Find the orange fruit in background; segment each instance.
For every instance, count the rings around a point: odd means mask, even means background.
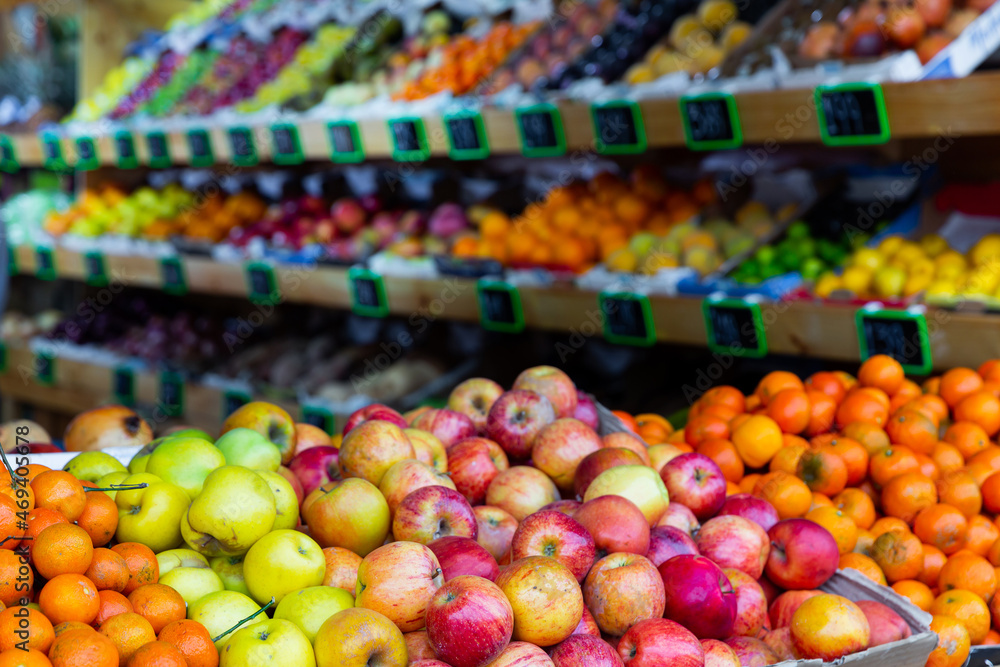
[[[812,503],[812,494],[809,488],[803,481],[792,475],[780,471],[765,474],[756,480],[752,494],[769,502],[775,507],[780,519],[803,517],[809,510]]]
[[[774,456],[770,461],[768,465],[768,472],[782,471],[794,475],[797,471],[799,461],[803,454],[810,450],[807,444],[785,444]]]
[[[848,568],[855,569],[875,583],[885,586],[887,582],[886,578],[882,570],[873,559],[863,554],[850,552],[841,554],[837,569],[844,569]]]
[[[836,400],[823,393],[813,390],[807,390],[806,395],[810,406],[809,419],[804,433],[810,437],[825,433],[832,429],[835,421],[837,406]]]
[[[869,398],[875,401],[885,409],[888,413],[891,403],[891,399],[887,393],[875,387],[868,387],[858,386],[848,391],[848,397],[852,395],[857,395]]]
[[[951,616],[963,624],[969,633],[969,638],[973,645],[977,644],[985,638],[990,628],[991,617],[988,607],[983,598],[971,591],[960,589],[942,592],[932,603],[930,613],[935,615]]]
[[[743,478],[745,467],[735,447],[730,441],[723,439],[709,439],[700,443],[695,451],[713,460],[719,467],[727,481],[737,483]]]
[[[977,373],[985,380],[1000,380],[1000,358],[995,358],[984,361],[977,369]]]
[[[1000,633],[995,630],[991,629],[987,634],[986,638],[980,643],[981,646],[990,645],[995,645],[1000,644]]]
[[[22,598],[30,597],[33,589],[34,579],[34,571],[29,564],[23,561],[23,556],[8,550],[0,550],[0,602],[7,607],[19,604]],[[17,579],[21,577],[21,582]]]
[[[812,495],[812,499],[809,511],[822,507],[828,507],[832,508],[833,506],[832,500],[824,494],[813,492]]]
[[[900,580],[916,578],[921,572],[923,565],[923,550],[921,542],[915,534],[902,531],[889,531],[878,536],[870,549],[871,558],[878,564],[890,584]]]
[[[763,377],[758,384],[754,392],[759,398],[763,406],[767,407],[770,401],[776,394],[785,389],[796,389],[804,392],[804,384],[798,376],[789,371],[771,371]]]
[[[761,474],[753,473],[754,474],[745,475],[738,485],[742,493],[751,494],[757,482],[762,476]]]
[[[886,424],[885,429],[892,443],[906,446],[916,452],[930,454],[938,441],[936,425],[929,419],[920,413],[913,411],[904,410],[893,415]]]
[[[975,423],[982,427],[989,436],[995,435],[1000,429],[1000,400],[990,392],[980,390],[966,396],[954,407],[954,420],[959,421],[967,421]]]
[[[894,412],[911,401],[915,400],[923,395],[920,386],[909,380],[904,380],[896,392],[890,395],[890,412]],[[939,419],[931,419],[937,424]]]
[[[621,410],[613,410],[612,412],[622,423],[626,428],[633,433],[636,433],[638,429],[637,423],[634,417],[630,414]]]
[[[701,415],[709,415],[721,418],[725,420],[729,423],[736,417],[743,413],[732,410],[730,407],[720,404],[709,403],[704,405],[697,413]]]
[[[699,402],[710,404],[720,404],[730,408],[738,413],[745,411],[745,397],[739,390],[734,387],[726,385],[719,385],[708,390],[699,398]]]
[[[995,514],[1000,508],[1000,472],[995,472],[986,479],[982,484],[980,488],[983,504],[986,510]]]
[[[53,630],[55,637],[59,637],[63,633],[71,630],[80,629],[97,632],[91,625],[74,621],[69,621],[60,623],[53,626]]]
[[[982,508],[983,501],[980,486],[972,475],[962,469],[945,474],[936,484],[940,502],[953,506],[968,518],[978,515]]]
[[[988,436],[983,428],[976,423],[965,421],[956,421],[949,426],[942,437],[944,442],[955,447],[962,456],[966,460],[988,448],[991,444]]]
[[[870,460],[867,450],[858,442],[849,437],[837,436],[822,445],[817,445],[817,439],[813,439],[813,445],[835,454],[843,460],[847,468],[847,486],[854,486],[862,482],[867,475]]]
[[[52,470],[41,473],[30,484],[35,496],[35,506],[57,510],[63,514],[71,521],[76,521],[83,511],[86,504],[86,496],[83,486],[78,479],[68,472]]]
[[[946,504],[939,504],[923,509],[917,516],[914,522],[913,531],[922,542],[935,546],[947,555],[955,553],[964,546],[968,525],[965,516],[955,508]]]
[[[903,532],[910,532],[909,526],[903,520],[893,517],[881,517],[875,521],[869,529],[873,536],[877,537],[886,532],[900,531]]]
[[[880,450],[889,446],[890,442],[888,437],[884,430],[879,426],[868,422],[859,421],[849,423],[842,428],[841,435],[849,438],[858,442],[863,446],[870,457]]]
[[[847,479],[847,466],[839,456],[824,448],[807,450],[799,458],[796,469],[796,476],[806,483],[810,490],[830,496],[838,494],[846,487]]]
[[[940,572],[938,582],[938,588],[943,592],[959,589],[971,591],[988,602],[997,591],[997,582],[994,567],[984,558],[970,554],[955,554],[949,558]]]
[[[746,465],[752,468],[760,468],[766,465],[777,452],[782,448],[783,442],[781,430],[773,420],[763,415],[755,415],[748,418],[735,428],[729,438],[736,448]]]
[[[97,627],[113,616],[133,611],[131,603],[122,595],[116,591],[108,590],[101,590],[98,594],[100,602],[98,613],[91,625]]]
[[[20,644],[43,652],[47,652],[55,637],[52,622],[40,611],[31,607],[12,606],[5,609],[0,613],[0,650],[4,651],[15,648]],[[26,637],[21,633],[28,632]]]
[[[921,583],[933,588],[937,588],[940,572],[948,558],[940,549],[931,545],[925,543],[922,545],[924,558],[922,571],[917,578]]]
[[[971,646],[969,634],[964,624],[952,617],[944,615],[933,615],[930,625],[930,630],[938,635],[937,645],[928,657],[925,667],[963,667],[969,655]]]
[[[124,558],[110,549],[98,548],[93,550],[93,556],[90,565],[84,574],[92,581],[99,590],[112,590],[120,593],[128,585],[129,575],[129,570]]]
[[[868,554],[871,546],[874,542],[875,537],[869,530],[858,528],[858,539],[853,552],[864,555]]]
[[[921,383],[921,387],[925,394],[926,395],[939,395],[940,389],[940,384],[941,380],[940,376],[934,376]]]
[[[129,662],[127,667],[188,667],[183,655],[178,648],[166,642],[160,641],[153,641],[143,646],[136,651]]]
[[[916,412],[923,415],[932,421],[936,426],[940,426],[941,422],[949,417],[949,408],[940,397],[932,395],[923,394],[904,403],[900,406],[890,405],[894,412],[904,410]]]
[[[21,539],[25,534],[26,530],[24,521],[18,518],[18,508],[14,500],[8,496],[4,495],[0,495],[0,534],[4,539],[0,549],[14,550],[22,543]]]
[[[650,444],[657,444],[665,441],[673,433],[674,429],[670,423],[663,417],[659,415],[648,413],[636,415],[637,432],[643,440]]]
[[[896,517],[911,525],[919,511],[937,503],[938,499],[936,486],[932,480],[919,472],[902,473],[892,478],[884,485],[881,495],[882,510],[886,515]]]
[[[110,549],[124,558],[130,573],[129,582],[121,592],[126,596],[144,584],[157,583],[159,578],[159,566],[154,552],[144,545],[132,542],[116,544]]]
[[[699,415],[699,416],[689,420],[685,426],[685,441],[690,445],[695,447],[701,442],[708,439],[728,439],[730,435],[728,420],[718,417],[710,415]]]
[[[938,468],[942,476],[946,476],[951,473],[961,470],[964,466],[964,458],[958,449],[954,446],[943,441],[939,441],[935,446],[932,452],[931,456]]]
[[[120,661],[118,652],[113,642],[107,637],[92,629],[72,629],[58,635],[49,651],[48,656],[54,667],[118,667]]]
[[[994,470],[1000,470],[1000,446],[990,445],[984,449],[971,457],[967,461],[967,468],[977,464],[982,463]]]
[[[831,506],[824,506],[811,509],[804,517],[822,526],[828,530],[837,542],[839,553],[843,555],[852,552],[857,542],[858,534],[858,528],[852,519],[835,507]]]
[[[24,541],[30,555],[33,549],[34,544],[34,540],[45,528],[56,523],[69,524],[69,520],[60,512],[46,508],[34,508],[27,514],[27,521],[28,527],[25,533],[25,538],[31,538]]]
[[[885,424],[888,418],[888,406],[884,405],[870,394],[855,391],[848,394],[838,407],[836,415],[836,423],[842,427],[852,422],[858,421],[865,422],[881,427]]]
[[[982,388],[983,380],[975,371],[961,366],[950,370],[942,374],[938,393],[950,408],[954,409],[961,400]]]
[[[219,655],[208,631],[202,624],[192,620],[180,620],[171,623],[160,631],[158,639],[174,646],[182,653],[187,663],[187,667],[216,667],[219,663]]]
[[[995,525],[985,516],[977,515],[968,519],[968,525],[966,537],[965,549],[980,556],[985,556],[993,544],[1000,536],[1000,529]]]
[[[894,477],[901,474],[919,471],[919,463],[914,454],[908,447],[901,445],[893,445],[871,456],[869,464],[869,476],[872,482],[879,486],[884,486]]]
[[[70,573],[82,575],[89,567],[93,557],[93,545],[90,537],[85,530],[75,525],[58,523],[44,529],[35,540],[32,555],[35,567],[44,578],[51,579],[58,575]]]
[[[84,529],[91,538],[93,546],[97,547],[104,546],[114,537],[118,522],[118,509],[116,503],[106,493],[98,492],[89,492],[84,510],[77,520],[77,525]]]
[[[798,434],[804,431],[809,424],[811,411],[811,407],[806,392],[800,389],[784,389],[771,396],[766,407],[766,415],[775,421],[784,433]]]
[[[128,597],[135,613],[139,614],[149,621],[154,631],[158,633],[166,626],[172,622],[186,618],[186,605],[184,600],[178,592],[169,586],[157,583],[144,585],[132,592]]]
[[[846,395],[847,389],[835,373],[822,371],[813,374],[807,378],[804,384],[807,389],[823,393],[833,399],[835,403],[839,403]]]
[[[52,664],[47,657],[45,653],[34,649],[29,649],[26,651],[22,649],[8,649],[0,654],[0,667],[51,667]]]
[[[156,641],[156,635],[148,621],[138,614],[127,612],[112,617],[102,623],[98,631],[112,640],[119,654],[120,662],[127,663],[134,653],[142,646],[150,642]]]
[[[933,603],[934,595],[930,588],[921,582],[914,580],[902,580],[892,584],[892,589],[900,595],[906,598],[917,607],[923,611],[928,611]]]
[[[919,472],[930,479],[935,482],[942,477],[937,465],[931,457],[925,454],[917,453],[913,454],[917,458],[919,466]]]
[[[880,389],[889,395],[895,394],[905,380],[905,374],[901,364],[890,356],[880,354],[871,357],[861,364],[857,377],[859,384],[868,387],[874,387]]]
[[[43,613],[55,624],[67,621],[74,621],[91,624],[99,611],[100,601],[97,589],[89,579],[77,574],[60,574],[47,582],[39,594],[38,603]]]
[[[861,490],[853,488],[847,488],[832,499],[833,505],[854,522],[858,528],[866,530],[872,527],[876,519],[876,510],[870,497]]]
[[[26,471],[22,476],[29,484],[36,477],[43,472],[51,470],[51,468],[42,464],[34,463],[29,463],[24,466],[17,469],[20,470],[24,470]]]

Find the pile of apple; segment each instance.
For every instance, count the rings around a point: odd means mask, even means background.
[[[649,447],[635,435],[601,426],[598,408],[561,370],[542,366],[523,371],[510,390],[478,377],[455,387],[445,409],[422,408],[403,415],[383,405],[371,405],[350,416],[341,438],[293,421],[281,408],[252,402],[231,414],[214,444],[207,434],[187,429],[152,442],[122,470],[103,470],[108,455],[84,454],[66,467],[105,486],[124,485],[115,498],[121,512],[117,540],[145,543],[172,566],[160,579],[185,597],[190,618],[200,621],[217,640],[222,665],[519,666],[764,665],[798,657],[829,660],[909,636],[910,628],[892,609],[875,601],[858,603],[816,590],[837,570],[839,551],[831,533],[805,518],[783,520],[767,501],[745,494],[726,496],[726,479],[712,459],[665,444]],[[244,619],[263,607],[269,616]]]

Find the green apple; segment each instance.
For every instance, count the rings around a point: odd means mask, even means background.
[[[210,473],[226,464],[224,455],[211,442],[197,438],[178,438],[172,437],[167,439],[154,450],[146,465],[146,471],[160,477],[181,487],[192,499],[201,492],[206,478]]]
[[[249,590],[246,585],[243,572],[243,555],[239,556],[225,556],[213,558],[209,561],[210,566],[219,576],[227,590],[239,592],[249,596]]]
[[[262,605],[272,598],[279,604],[286,595],[296,590],[321,584],[325,573],[326,559],[321,547],[311,538],[303,533],[293,530],[278,530],[269,533],[254,544],[247,553],[244,560],[244,577],[252,597]]]
[[[211,472],[205,480],[203,490],[191,503],[179,525],[185,542],[196,551],[210,557],[243,555],[256,542],[270,532],[276,517],[275,498],[267,482],[254,471],[240,466],[224,466]]]
[[[282,458],[281,451],[262,434],[249,428],[239,427],[226,432],[215,443],[216,447],[223,453],[227,464],[232,465],[239,465],[256,470],[265,470],[276,471],[281,464]]]
[[[328,586],[314,586],[289,593],[276,607],[273,617],[291,621],[302,630],[311,643],[314,642],[319,629],[328,618],[342,610],[354,607],[354,597],[344,589]]]
[[[209,568],[210,565],[207,559],[201,554],[193,550],[181,548],[164,551],[156,555],[159,566],[159,573],[161,577],[173,569],[180,567]]]
[[[280,619],[269,619],[238,630],[220,654],[220,667],[316,667],[316,662],[312,646],[305,634],[291,621]]]
[[[223,583],[219,577],[212,569],[203,567],[175,567],[165,575],[160,576],[159,583],[170,586],[178,592],[189,606],[208,594],[225,590]]]
[[[275,498],[276,517],[271,530],[288,529],[295,528],[299,522],[299,507],[297,495],[289,482],[279,473],[266,470],[256,470],[257,474],[267,482]]]
[[[190,437],[199,438],[211,442],[212,438],[206,431],[194,428],[184,428],[168,433],[166,437]]]
[[[131,474],[127,469],[119,472],[111,472],[104,475],[95,482],[99,488],[107,489],[114,485],[118,485]],[[113,501],[116,497],[117,489],[102,491],[109,496]]]
[[[150,454],[145,454],[139,453],[130,460],[128,467],[128,471],[133,474],[141,473],[146,471],[146,468]]]
[[[188,605],[187,618],[201,623],[208,631],[219,651],[228,643],[236,629],[247,624],[253,624],[254,620],[248,619],[250,615],[260,610],[260,606],[247,595],[232,591],[218,591],[204,596],[192,604]],[[233,632],[226,633],[232,628]]]
[[[179,524],[186,511],[190,501],[183,489],[150,473],[138,473],[127,477],[122,481],[123,485],[148,484],[146,488],[118,490],[115,500],[119,516],[116,537],[119,542],[140,542],[157,553],[180,546],[183,542]]]
[[[120,462],[112,456],[102,451],[89,451],[78,454],[67,463],[63,470],[72,474],[77,478],[84,481],[95,482],[106,474],[117,472],[127,472],[127,468]]]

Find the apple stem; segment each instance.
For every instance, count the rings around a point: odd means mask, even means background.
[[[148,487],[148,483],[138,483],[140,484],[118,485],[111,485],[108,487],[97,488],[99,487],[84,487],[84,490],[88,492],[95,491],[111,491],[130,490],[143,489]]]
[[[275,598],[272,596],[269,602],[260,609],[256,611],[247,617],[239,621],[232,627],[212,639],[213,642],[217,642],[222,638],[239,628],[245,623],[251,620],[265,611],[275,604]]]

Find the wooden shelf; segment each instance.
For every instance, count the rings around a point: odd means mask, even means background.
[[[769,354],[785,354],[856,362],[860,356],[855,320],[856,306],[801,301],[786,303],[766,303],[761,306]],[[411,323],[419,318],[479,322],[480,316],[475,280],[450,278],[427,280],[386,276],[384,282],[389,313],[407,318]],[[934,367],[976,366],[984,360],[1000,356],[1000,315],[926,308]],[[597,293],[568,286],[519,288],[525,323],[528,328],[601,337],[602,316],[598,306]],[[346,269],[330,267],[307,268],[290,265],[274,265],[274,275],[283,301],[350,310],[352,304]],[[657,341],[698,346],[707,346],[705,325],[698,297],[649,296]],[[245,265],[214,262],[208,258],[186,257],[182,259],[189,291],[234,297],[248,296]],[[162,288],[160,261],[151,258],[105,256],[108,274],[126,286]],[[83,280],[85,276],[83,256],[59,248],[54,255],[59,278]],[[16,251],[19,272],[33,276],[37,267],[33,248],[21,247]]]

